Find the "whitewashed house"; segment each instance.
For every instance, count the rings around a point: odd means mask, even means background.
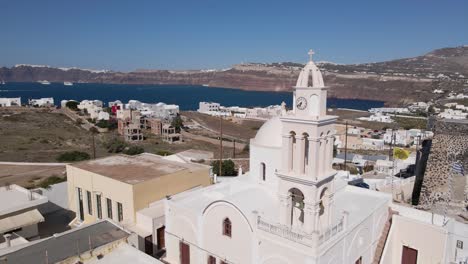
[[[366,138],[362,138],[362,145],[359,147],[363,149],[376,150],[382,150],[385,148],[385,144],[383,139]]]
[[[0,98],[0,107],[6,107],[17,106],[21,106],[21,98],[19,97],[17,98]]]
[[[211,102],[199,102],[199,105],[198,112],[208,114],[215,112],[218,112],[220,109],[220,105],[219,103]]]
[[[409,145],[413,143],[413,139],[412,134],[414,134],[414,130],[412,133],[411,131],[402,129],[398,130],[387,129],[386,132],[383,137],[385,144],[391,144],[399,146],[405,146]]]
[[[42,98],[38,99],[29,99],[28,101],[29,105],[37,107],[46,107],[53,106],[54,104],[54,99],[52,98]]]
[[[108,120],[110,119],[110,115],[109,113],[104,111],[100,111],[97,116],[96,119],[99,120]]]

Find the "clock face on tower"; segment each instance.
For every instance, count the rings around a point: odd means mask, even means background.
[[[297,98],[296,103],[296,107],[301,110],[304,110],[307,106],[307,102],[306,98],[302,97],[298,97],[300,98]]]

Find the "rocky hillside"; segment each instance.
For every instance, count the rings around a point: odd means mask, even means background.
[[[318,63],[324,74],[325,82],[330,88],[330,96],[340,98],[381,100],[393,104],[397,104],[409,102],[416,100],[426,100],[434,97],[433,90],[437,88],[448,90],[462,90],[468,79],[468,46],[439,49],[418,57],[394,60],[385,62],[343,65],[330,63]],[[248,63],[234,66],[230,69],[224,70],[194,71],[139,70],[131,72],[91,71],[93,70],[54,68],[43,66],[20,65],[10,68],[0,68],[0,78],[8,82],[31,82],[44,79],[53,82],[61,82],[65,81],[80,82],[133,84],[177,84],[208,85],[214,87],[239,88],[249,90],[274,91],[289,91],[295,83],[296,79],[303,64],[293,63],[276,63],[270,64]]]

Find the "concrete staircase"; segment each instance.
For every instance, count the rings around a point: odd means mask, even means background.
[[[76,217],[68,224],[73,230],[73,228],[77,228],[81,226],[84,223],[77,217]]]
[[[398,214],[398,212],[394,211],[389,208],[389,212],[388,217],[385,223],[385,225],[380,238],[377,245],[376,250],[374,255],[373,264],[379,264],[382,257],[383,253],[386,243],[391,227],[392,223],[392,218],[394,214]]]

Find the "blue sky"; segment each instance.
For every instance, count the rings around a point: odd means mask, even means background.
[[[112,0],[13,0],[0,0],[0,66],[7,66],[22,63],[129,71],[139,68],[164,69],[197,69],[224,68],[240,62],[269,62],[288,61],[303,62],[307,60],[307,50],[312,47],[317,53],[314,59],[346,63],[372,62],[420,55],[437,48],[464,45],[468,45],[468,0],[391,0],[293,1],[215,0],[211,1],[151,0],[146,1]]]

